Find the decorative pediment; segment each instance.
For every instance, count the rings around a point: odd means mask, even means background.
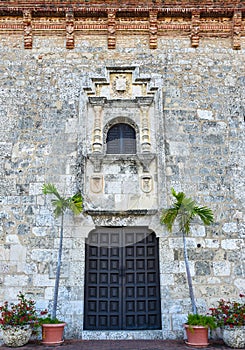
[[[144,103],[151,104],[154,94],[157,89],[151,83],[151,79],[148,77],[143,77],[139,76],[139,69],[136,67],[107,67],[104,73],[104,77],[91,78],[91,86],[86,88],[87,95],[90,97],[91,104],[103,103],[107,100],[133,100],[138,99],[139,103],[146,102]]]

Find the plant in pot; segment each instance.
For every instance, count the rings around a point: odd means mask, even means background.
[[[189,314],[187,320],[187,321],[184,326],[185,327],[188,341],[187,344],[193,346],[202,347],[206,347],[208,344],[208,330],[211,329],[211,330],[216,328],[217,326],[215,319],[215,318],[209,315],[191,314]]]
[[[199,318],[202,315],[198,315],[196,303],[194,293],[192,280],[189,263],[187,248],[186,237],[190,232],[190,227],[196,217],[200,218],[204,225],[210,225],[214,220],[213,213],[211,209],[205,206],[198,206],[195,201],[191,198],[186,197],[185,193],[183,192],[176,193],[176,192],[172,187],[171,192],[175,200],[171,208],[163,209],[160,219],[161,224],[164,224],[169,232],[172,232],[175,222],[177,222],[179,230],[182,234],[183,242],[183,248],[185,265],[190,298],[192,307],[193,323],[195,319],[200,321]],[[187,344],[194,346],[208,346],[208,340],[207,335],[205,340],[198,341],[198,340],[193,340],[193,336],[195,335],[194,324],[191,325],[192,331],[192,342],[188,337],[188,332],[187,335]],[[206,333],[207,325],[203,327],[198,325],[203,328],[203,332]],[[187,329],[190,327],[186,324],[185,328]],[[200,333],[198,337],[200,340]],[[190,314],[188,318],[191,318]]]
[[[241,349],[245,348],[245,304],[244,300],[245,296],[244,294],[239,295],[241,301],[232,301],[221,299],[218,302],[218,306],[216,307],[210,308],[211,314],[215,319],[218,325],[222,330],[224,343],[230,347],[235,348]]]
[[[5,301],[1,307],[0,305],[0,327],[2,328],[3,340],[6,345],[10,347],[19,347],[27,344],[32,334],[37,328],[39,325],[39,320],[38,313],[35,306],[35,302],[31,298],[27,299],[23,293],[19,292],[17,296],[18,301],[16,304]],[[40,311],[41,315],[47,313]]]
[[[64,223],[64,215],[67,209],[71,210],[74,215],[77,215],[81,213],[83,209],[83,200],[82,196],[80,192],[78,192],[74,195],[66,198],[60,195],[56,187],[53,184],[49,183],[48,184],[44,184],[42,190],[43,194],[47,195],[49,194],[54,196],[55,198],[50,200],[54,208],[54,217],[56,218],[60,217],[61,219],[60,225],[59,246],[57,264],[55,279],[55,283],[53,304],[51,316],[45,318],[40,320],[42,327],[42,343],[47,345],[51,345],[60,344],[63,342],[63,335],[64,331],[65,323],[57,319],[56,315],[57,311],[58,297],[60,277],[62,256],[63,241]]]

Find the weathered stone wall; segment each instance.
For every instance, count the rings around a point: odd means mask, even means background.
[[[32,50],[24,50],[21,36],[0,36],[0,122],[0,300],[12,300],[20,289],[35,296],[39,307],[50,307],[54,283],[54,267],[58,244],[58,221],[54,221],[51,212],[50,200],[41,194],[42,183],[55,182],[59,189],[69,195],[78,189],[84,190],[84,160],[91,145],[86,144],[83,110],[80,103],[86,98],[83,87],[89,83],[89,78],[99,76],[104,67],[137,66],[142,76],[148,76],[162,93],[161,127],[157,138],[159,175],[158,182],[159,208],[170,204],[170,189],[182,190],[202,204],[212,207],[215,215],[215,224],[206,229],[197,225],[188,239],[189,255],[197,300],[200,311],[204,311],[221,297],[236,297],[245,289],[244,272],[244,95],[245,76],[244,67],[244,50],[238,51],[231,50],[229,39],[201,39],[199,49],[190,48],[189,39],[160,38],[156,50],[149,50],[147,37],[141,36],[117,38],[117,49],[108,51],[106,37],[86,36],[76,38],[75,50],[66,51],[63,37],[46,38],[35,36]],[[87,213],[75,219],[69,213],[66,218],[62,275],[60,293],[59,314],[68,323],[67,336],[86,336],[82,331],[83,320],[84,274],[84,240],[96,223]],[[151,223],[160,239],[160,260],[163,337],[172,339],[183,335],[182,324],[190,308],[183,258],[181,236],[176,232],[169,234],[159,224],[157,213]],[[129,224],[125,218],[117,219],[117,225]]]

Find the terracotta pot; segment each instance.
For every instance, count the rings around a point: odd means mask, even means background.
[[[67,323],[62,323],[58,324],[43,324],[42,327],[42,344],[49,345],[58,345],[64,342],[63,336],[64,332],[64,328],[66,324]]]
[[[186,344],[193,347],[197,347],[201,348],[202,347],[204,348],[208,346],[209,345],[208,340],[208,328],[201,326],[190,326],[185,324],[184,326],[186,330],[187,337],[187,341]]]
[[[244,349],[245,347],[245,326],[240,326],[242,327],[235,326],[232,328],[228,327],[230,326],[225,326],[223,330],[223,340],[225,344],[232,348]]]
[[[32,333],[32,328],[28,325],[24,325],[26,326],[6,326],[2,331],[3,340],[4,344],[10,347],[20,347],[28,343]]]

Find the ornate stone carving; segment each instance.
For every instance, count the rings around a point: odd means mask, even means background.
[[[97,173],[101,172],[102,168],[103,157],[102,153],[101,155],[92,155],[92,154],[88,156],[88,158],[91,162],[93,165],[93,171]]]
[[[130,98],[131,96],[131,83],[132,77],[131,79],[131,74],[124,74],[120,73],[118,74],[111,74],[111,97],[114,98]]]
[[[116,37],[115,35],[116,31],[115,26],[116,28],[116,11],[109,10],[108,13],[108,49],[115,49],[116,43]]]
[[[142,106],[140,107],[142,115],[141,122],[141,133],[142,137],[141,144],[142,153],[149,152],[151,151],[150,133],[149,124],[149,117],[148,113],[149,109],[149,106]]]
[[[68,11],[66,14],[66,48],[69,49],[73,49],[74,47],[74,16],[73,11]]]
[[[24,35],[24,48],[27,49],[32,49],[32,18],[31,11],[27,10],[25,12],[24,10],[23,17]]]
[[[93,152],[96,153],[101,153],[102,151],[102,147],[103,143],[102,138],[102,123],[101,118],[102,106],[100,106],[96,105],[98,106],[93,106],[93,107],[95,114],[94,120],[93,137],[93,146],[92,144]]]
[[[243,18],[245,9],[243,4],[234,0],[215,1],[215,5],[210,5],[210,2],[206,1],[191,4],[185,1],[164,3],[160,2],[156,8],[157,0],[146,2],[139,8],[135,2],[129,1],[124,1],[122,6],[120,1],[114,2],[113,7],[110,1],[104,1],[103,6],[95,0],[90,0],[88,4],[77,3],[76,1],[69,0],[65,0],[57,2],[51,6],[44,0],[39,0],[38,4],[30,3],[26,9],[27,13],[35,12],[35,20],[31,22],[28,14],[27,17],[27,22],[24,17],[24,27],[22,24],[16,24],[16,14],[25,8],[20,2],[6,1],[0,3],[0,17],[5,18],[3,22],[0,21],[0,30],[11,33],[18,33],[24,28],[24,48],[31,48],[32,44],[32,34],[41,31],[42,35],[52,36],[57,34],[57,30],[61,33],[66,31],[67,39],[66,47],[70,49],[74,47],[74,32],[77,31],[77,35],[82,35],[84,32],[103,36],[107,32],[108,44],[108,49],[115,49],[116,45],[116,32],[128,35],[149,35],[149,46],[154,50],[157,46],[157,37],[164,36],[171,32],[171,36],[180,37],[189,37],[191,32],[191,44],[193,48],[199,46],[200,32],[202,37],[226,37],[230,36],[233,40],[233,49],[240,49],[241,45],[240,41],[240,37],[244,37],[244,29]],[[64,26],[63,14],[67,3],[69,10],[66,15],[66,25]],[[123,12],[128,14],[128,18],[124,14],[124,21],[120,20],[120,14]],[[42,21],[37,20],[39,13],[42,15]],[[74,21],[73,12],[76,12],[76,21]],[[146,13],[150,13],[148,19]],[[217,19],[215,24],[213,18]],[[189,15],[192,14],[191,21]]]
[[[233,17],[233,49],[241,49],[241,42],[240,37],[241,39],[241,34],[242,16],[242,12],[240,11],[235,11]]]
[[[151,175],[145,175],[141,177],[141,188],[143,192],[147,193],[151,192],[153,188],[153,184],[152,177]]]
[[[156,49],[157,47],[157,16],[158,12],[154,10],[155,11],[151,10],[149,14],[149,45],[150,49]]]
[[[200,36],[199,38],[200,24],[200,11],[196,10],[192,12],[192,21],[191,38],[191,43],[192,47],[197,47],[199,46],[199,42]]]
[[[91,192],[95,193],[99,193],[102,192],[103,188],[103,175],[99,174],[97,174],[92,176],[91,175],[90,182],[90,186]]]

